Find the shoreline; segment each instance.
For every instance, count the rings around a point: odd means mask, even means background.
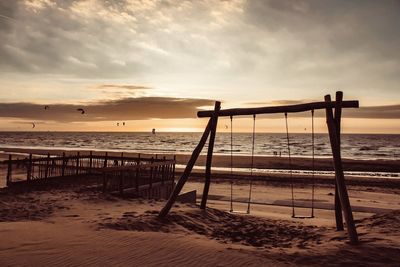
[[[290,166],[287,157],[259,156],[254,156],[254,169],[301,170],[312,170],[312,159],[305,157],[292,157]],[[377,172],[400,173],[400,160],[382,160],[370,159],[372,160],[342,158],[344,171],[373,172]],[[69,150],[42,148],[0,148],[5,153],[0,153],[0,161],[7,160],[7,154],[12,154],[22,159],[26,154],[46,155],[49,153],[53,155],[61,155],[64,151],[67,155],[79,152],[82,154],[90,152],[92,150],[80,149],[73,149]],[[123,152],[125,156],[136,156],[139,154],[152,156],[157,155],[161,157],[165,156],[171,158],[176,155],[176,163],[179,165],[186,165],[191,155],[189,154],[177,154],[166,153],[162,154],[136,153],[120,151],[120,152],[109,151],[109,155],[119,155]],[[332,158],[315,158],[314,162],[315,166],[315,171],[333,171]],[[234,155],[232,168],[251,168],[251,156],[243,155]],[[213,155],[213,167],[226,168],[231,168],[231,159],[230,155]],[[196,166],[205,166],[206,159],[206,155],[201,154],[196,162]],[[101,154],[106,152],[106,150],[96,150],[92,154]]]

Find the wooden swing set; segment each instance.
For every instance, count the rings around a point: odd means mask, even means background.
[[[218,120],[219,117],[230,117],[231,125],[231,148],[230,152],[231,166],[231,175],[233,171],[233,117],[249,115],[253,116],[252,146],[251,151],[251,162],[249,182],[249,192],[247,204],[247,213],[250,213],[253,175],[256,115],[261,114],[283,113],[285,117],[287,146],[289,169],[289,173],[291,184],[291,194],[292,218],[314,218],[314,174],[315,170],[314,161],[314,110],[325,109],[329,136],[333,159],[333,165],[335,173],[335,208],[336,228],[340,231],[344,229],[343,225],[342,210],[351,244],[358,244],[358,237],[346,186],[342,165],[340,143],[340,132],[342,108],[358,108],[359,104],[357,100],[343,101],[343,93],[339,91],[336,94],[336,101],[331,101],[331,95],[326,95],[323,101],[293,105],[251,108],[238,108],[221,110],[221,103],[217,101],[213,110],[201,111],[197,113],[197,117],[206,117],[210,118],[199,143],[194,150],[182,174],[168,200],[163,208],[159,213],[159,217],[165,217],[171,209],[184,185],[188,179],[197,160],[209,136],[208,150],[206,160],[205,181],[200,209],[206,208],[211,178],[211,170],[213,151]],[[305,112],[310,110],[312,121],[312,187],[311,214],[308,216],[297,216],[295,212],[295,203],[292,174],[292,168],[289,131],[288,122],[288,114],[292,113]],[[233,207],[233,184],[231,180],[230,212],[234,212]]]

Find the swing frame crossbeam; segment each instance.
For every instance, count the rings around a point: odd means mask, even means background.
[[[288,113],[296,113],[314,110],[327,109],[331,109],[337,107],[337,101],[332,101],[328,102],[314,102],[301,104],[291,105],[274,106],[270,107],[246,108],[239,108],[219,110],[217,114],[218,117],[237,116],[243,116],[263,114]],[[341,108],[359,108],[359,101],[355,100],[350,100],[346,101],[340,101]],[[215,115],[214,111],[208,110],[206,111],[199,111],[196,115],[200,118],[212,117]]]
[[[357,100],[343,101],[343,93],[339,90],[336,94],[336,101],[331,101],[331,96],[327,94],[324,98],[325,102],[315,102],[293,105],[252,108],[243,108],[227,109],[221,110],[221,103],[217,101],[215,104],[214,110],[200,111],[196,114],[200,118],[210,118],[199,143],[194,150],[191,157],[188,162],[187,165],[165,205],[159,214],[161,218],[167,215],[175,202],[179,194],[191,173],[195,163],[199,156],[209,136],[209,142],[206,162],[205,181],[201,204],[200,206],[201,210],[206,208],[209,189],[211,178],[211,170],[213,150],[218,120],[219,117],[252,115],[253,119],[257,114],[266,114],[281,113],[285,114],[325,109],[326,118],[333,159],[333,164],[335,172],[335,209],[336,227],[339,231],[344,229],[343,224],[342,211],[346,222],[347,230],[351,244],[358,244],[358,237],[346,186],[344,176],[341,156],[340,141],[340,132],[342,108],[359,108],[359,103]]]

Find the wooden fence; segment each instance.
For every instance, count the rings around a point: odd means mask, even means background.
[[[164,160],[159,162],[152,161],[138,164],[104,168],[101,170],[103,177],[103,191],[112,192],[118,191],[122,194],[125,189],[134,189],[137,193],[144,189],[151,189],[156,186],[163,186],[166,184],[174,184],[175,168],[175,160]]]
[[[122,152],[120,156],[110,155],[107,152],[103,155],[95,155],[91,152],[87,155],[81,155],[79,152],[75,155],[65,155],[65,153],[61,156],[55,155],[37,156],[33,157],[31,153],[28,158],[24,159],[13,160],[10,154],[8,160],[4,162],[8,165],[6,180],[7,186],[12,186],[21,183],[33,183],[41,181],[45,181],[52,178],[93,175],[102,177],[103,185],[103,191],[116,191],[123,192],[124,189],[130,188],[134,188],[138,189],[146,185],[151,188],[154,184],[159,183],[163,184],[167,182],[173,184],[175,172],[175,157],[171,159],[152,157],[142,157],[139,153],[137,157],[126,157]]]

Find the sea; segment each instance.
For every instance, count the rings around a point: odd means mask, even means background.
[[[89,150],[124,151],[129,152],[169,154],[191,154],[201,138],[202,133],[160,132],[153,134],[149,132],[0,132],[0,148],[23,148],[58,149],[73,150],[78,149]],[[400,135],[366,134],[342,134],[341,139],[342,158],[361,159],[375,159],[396,160],[400,159]],[[234,133],[231,140],[230,133],[217,133],[214,149],[215,154],[230,155],[231,151],[235,155],[251,155],[253,137],[251,133]],[[254,155],[270,156],[279,155],[288,156],[288,147],[286,133],[257,133],[254,137]],[[312,138],[310,134],[294,134],[289,134],[289,145],[291,156],[296,157],[312,157]],[[315,134],[314,143],[314,149],[315,157],[331,157],[331,150],[328,134]],[[207,144],[201,153],[207,153]]]

